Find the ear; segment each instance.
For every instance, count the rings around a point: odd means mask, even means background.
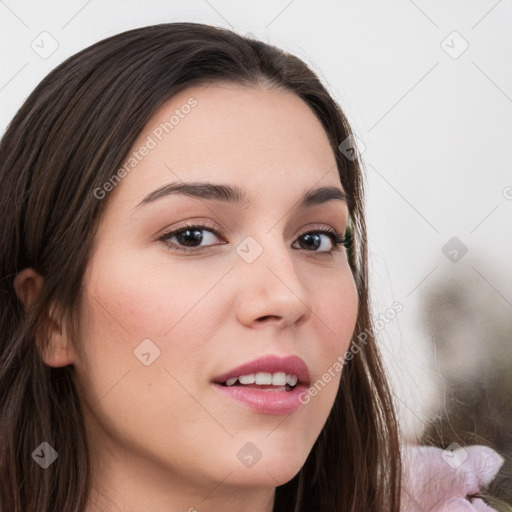
[[[62,319],[58,317],[56,310],[53,308],[48,313],[49,328],[47,332],[50,338],[47,343],[41,356],[44,362],[48,365],[54,367],[60,367],[70,365],[74,362],[72,356],[71,343],[67,335]],[[23,304],[25,311],[29,310],[35,300],[39,295],[43,287],[44,282],[44,278],[32,268],[26,268],[17,274],[14,280],[14,288],[18,297]],[[40,328],[36,333],[35,340],[39,349],[43,348],[42,331]]]

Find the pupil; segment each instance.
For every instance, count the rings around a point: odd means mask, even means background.
[[[305,235],[304,236],[304,241],[306,242],[306,246],[307,245],[314,247],[315,249],[319,247],[321,243],[318,235],[307,234]],[[309,242],[313,241],[314,239],[314,243],[313,244],[309,243]]]
[[[202,239],[201,230],[195,229],[188,229],[177,235],[179,240],[182,245],[193,245],[195,241],[200,243]],[[188,239],[185,237],[189,237]]]

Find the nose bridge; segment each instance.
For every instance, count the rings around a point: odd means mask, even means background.
[[[241,280],[244,284],[239,311],[242,320],[248,323],[263,317],[276,317],[286,325],[291,324],[303,317],[309,316],[312,308],[307,292],[302,281],[295,268],[292,250],[277,229],[268,231],[262,230],[246,237],[238,244],[236,251],[240,259],[238,263]]]
[[[256,267],[259,274],[261,268],[279,268],[286,274],[291,273],[295,276],[294,279],[298,281],[293,262],[293,254],[289,251],[294,251],[287,244],[278,229],[268,230],[261,229],[257,232],[253,231],[249,234],[240,242],[236,248],[237,255],[245,262],[244,270],[249,271],[253,271]]]

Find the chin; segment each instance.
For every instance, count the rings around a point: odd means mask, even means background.
[[[260,459],[252,465],[244,466],[243,462],[231,467],[232,473],[229,478],[230,483],[252,488],[271,487],[281,486],[294,478],[303,466],[307,457],[308,453],[297,453],[297,450],[285,453],[275,450],[267,456],[262,455]]]
[[[239,469],[231,474],[228,480],[232,485],[241,486],[248,488],[267,488],[280,486],[285,484],[294,478],[301,468],[302,467],[284,467],[272,468],[261,467],[258,469],[254,468],[245,470]]]

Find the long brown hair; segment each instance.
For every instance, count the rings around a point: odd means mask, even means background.
[[[341,383],[331,413],[303,467],[293,479],[276,489],[274,511],[373,512],[398,512],[401,474],[398,430],[391,396],[375,342],[369,302],[363,179],[359,158],[348,158],[337,147],[352,134],[345,115],[312,70],[298,58],[280,49],[217,27],[193,23],[169,23],[135,29],[107,38],[68,58],[41,81],[13,118],[0,144],[0,486],[0,509],[4,512],[84,512],[91,487],[90,460],[79,402],[72,378],[73,365],[58,368],[45,365],[35,342],[37,332],[45,332],[53,306],[64,314],[74,332],[78,332],[82,279],[97,225],[108,197],[99,201],[94,194],[121,167],[136,138],[154,114],[172,95],[190,86],[223,81],[250,86],[261,84],[289,89],[305,101],[322,123],[334,152],[342,186],[346,192],[353,226],[350,264],[357,286],[360,305],[354,334],[367,333],[366,344],[343,368]],[[14,290],[13,279],[20,270],[31,267],[44,277],[44,286],[31,308],[24,308]],[[43,470],[30,455],[44,441],[58,452],[58,462]]]

